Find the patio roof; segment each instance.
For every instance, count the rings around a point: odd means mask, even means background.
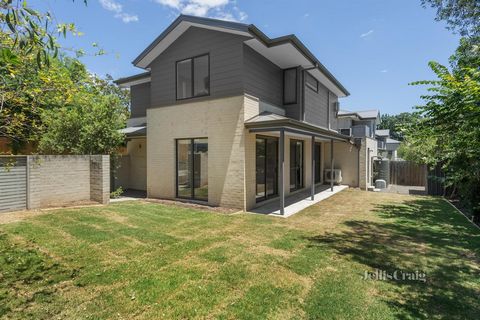
[[[301,134],[308,136],[314,136],[319,138],[330,139],[353,143],[350,136],[343,135],[334,130],[332,130],[289,118],[269,112],[263,112],[258,115],[245,121],[245,127],[249,129],[252,132],[259,132],[278,131],[282,130],[286,132]]]
[[[141,126],[135,126],[129,127],[119,130],[120,132],[125,134],[128,137],[142,137],[146,136],[146,124],[142,124]]]

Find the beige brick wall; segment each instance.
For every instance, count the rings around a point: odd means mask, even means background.
[[[90,158],[90,200],[99,202],[103,204],[108,204],[110,197],[110,160],[109,156],[103,155],[91,155]]]
[[[359,162],[360,170],[360,188],[365,190],[371,185],[372,171],[372,160],[375,155],[376,157],[378,153],[377,144],[377,140],[367,137],[361,139],[360,158]]]
[[[147,145],[146,138],[136,138],[129,141],[127,145],[127,152],[130,157],[129,184],[129,188],[137,190],[146,190],[147,183],[146,180],[146,163]]]
[[[158,198],[175,198],[175,139],[186,138],[204,137],[208,138],[208,204],[243,209],[245,205],[245,156],[244,152],[245,134],[244,122],[245,118],[244,103],[245,98],[243,95],[234,97],[198,102],[187,103],[179,105],[155,108],[147,110],[148,131],[147,136],[147,192],[149,197]]]
[[[352,187],[358,187],[358,148],[354,145],[349,143],[343,142],[334,142],[334,169],[342,169],[342,184],[348,185]],[[324,166],[327,170],[331,168],[330,152],[331,146],[329,141],[324,144]]]
[[[29,197],[28,196],[29,208],[36,208],[65,205],[71,203],[90,200],[108,203],[110,183],[109,160],[109,156],[87,156],[79,155],[77,156],[29,156],[29,177],[28,181]]]

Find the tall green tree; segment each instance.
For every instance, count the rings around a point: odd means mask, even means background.
[[[417,117],[415,113],[403,112],[396,115],[382,114],[380,123],[377,129],[389,129],[391,138],[401,141],[404,139],[403,134],[401,128],[408,124],[413,122]]]
[[[478,219],[480,215],[480,70],[476,68],[463,68],[461,72],[451,72],[448,68],[432,61],[430,66],[439,80],[429,81],[420,81],[413,84],[420,85],[427,85],[429,93],[422,97],[425,101],[424,105],[417,107],[418,119],[412,124],[405,126],[403,132],[405,136],[406,149],[403,157],[433,166],[441,164],[446,174],[446,185],[454,186],[472,210]]]
[[[27,1],[0,0],[0,137],[7,137],[12,143],[13,151],[17,152],[25,143],[39,144],[39,151],[51,153],[113,153],[124,138],[117,130],[124,127],[128,108],[128,94],[113,84],[111,77],[103,79],[89,73],[80,61],[67,55],[72,53],[77,56],[82,55],[83,50],[67,50],[58,44],[57,37],[64,37],[68,34],[79,35],[74,24],[68,23],[53,24],[51,12],[40,12],[32,9]],[[96,55],[104,52],[95,45]]]
[[[446,21],[449,29],[460,34],[461,36],[466,37],[480,36],[480,2],[477,0],[421,0],[423,6],[429,6],[437,10],[436,21]]]

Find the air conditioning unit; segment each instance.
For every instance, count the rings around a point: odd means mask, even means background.
[[[325,181],[330,183],[333,179],[333,182],[336,184],[340,184],[342,181],[342,174],[340,169],[335,169],[333,170],[329,169],[325,169]]]
[[[340,103],[338,102],[334,102],[333,105],[333,109],[335,114],[339,114],[338,113],[340,109]]]
[[[350,128],[346,128],[342,129],[339,129],[339,132],[344,135],[351,136],[352,134],[352,129]]]

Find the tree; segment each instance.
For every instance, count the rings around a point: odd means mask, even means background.
[[[76,30],[74,23],[64,23],[52,24],[52,14],[49,12],[40,12],[30,7],[27,0],[0,0],[0,28],[1,32],[9,36],[13,41],[10,46],[1,45],[0,49],[5,57],[15,57],[18,52],[25,54],[34,54],[36,63],[40,66],[44,64],[48,66],[50,62],[51,57],[55,58],[59,52],[59,46],[57,42],[56,35],[61,35],[65,38],[68,32],[75,35],[79,34]],[[10,60],[4,60],[3,63],[10,63]],[[83,0],[84,4],[87,5],[87,0]]]
[[[377,129],[389,129],[391,138],[401,141],[403,141],[403,134],[401,130],[402,127],[414,121],[416,117],[416,114],[407,112],[404,112],[397,115],[382,114],[381,121]]]
[[[423,7],[429,6],[437,10],[436,20],[439,21],[443,20],[447,22],[449,30],[458,31],[462,37],[467,37],[480,36],[480,2],[477,0],[421,0]]]
[[[478,220],[480,216],[480,70],[476,68],[464,68],[456,72],[450,72],[447,67],[431,61],[430,66],[439,79],[434,81],[420,81],[413,84],[420,85],[428,85],[429,94],[422,97],[427,103],[416,108],[419,116],[415,122],[403,128],[407,151],[405,155],[409,159],[425,163],[431,166],[441,164],[446,174],[446,184],[457,188],[460,195],[472,210]]]
[[[49,110],[43,113],[42,120],[45,130],[41,137],[39,144],[39,150],[48,154],[52,153],[57,154],[114,154],[117,150],[124,140],[124,135],[118,131],[125,127],[125,122],[128,115],[127,111],[120,101],[119,96],[111,95],[104,96],[100,95],[87,99],[77,96],[73,99],[75,107],[63,107],[59,109]]]
[[[112,153],[115,146],[119,146],[121,134],[117,131],[124,126],[128,107],[128,97],[125,91],[113,84],[110,77],[103,79],[89,73],[79,60],[67,56],[68,49],[58,46],[56,35],[65,37],[67,33],[79,35],[74,24],[52,24],[52,16],[49,12],[41,13],[29,7],[27,1],[0,0],[0,136],[9,138],[15,154],[25,143],[40,144],[41,151],[52,153]],[[68,127],[71,131],[76,136],[59,138]],[[76,56],[83,55],[83,50],[72,50]],[[95,43],[94,48],[100,50],[95,54],[104,54]],[[90,133],[90,139],[85,138]]]

